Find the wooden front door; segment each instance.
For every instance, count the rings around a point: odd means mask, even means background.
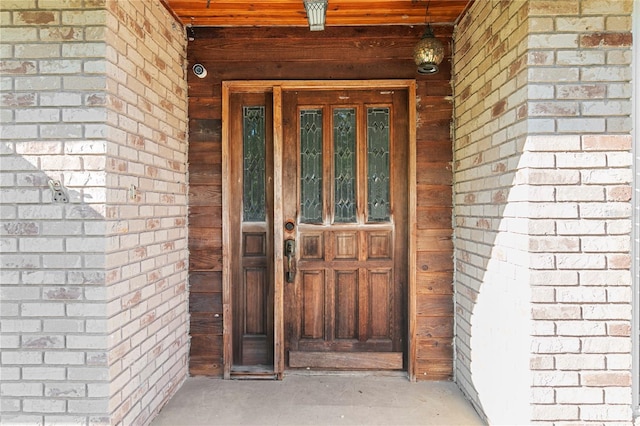
[[[410,137],[409,84],[379,81],[380,88],[363,88],[373,83],[342,82],[341,91],[321,84],[251,82],[223,84],[223,115],[228,118],[223,130],[223,295],[225,375],[282,375],[284,368],[351,369],[407,369],[408,317],[412,305],[408,299],[408,247],[410,187],[409,141]]]
[[[405,344],[407,259],[407,145],[408,136],[407,92],[402,90],[365,90],[313,91],[293,90],[283,92],[283,198],[285,275],[284,294],[285,354],[288,368],[350,369],[402,369]]]

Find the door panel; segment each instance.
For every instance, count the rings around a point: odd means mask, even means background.
[[[407,95],[406,91],[325,90],[321,91],[284,91],[283,96],[283,214],[285,221],[295,223],[293,229],[284,230],[285,238],[298,240],[299,248],[294,267],[297,273],[293,282],[284,284],[285,328],[285,358],[290,368],[307,367],[329,369],[402,369],[405,350],[407,255]]]
[[[272,233],[273,225],[273,189],[271,184],[273,171],[272,118],[272,101],[269,93],[234,93],[230,99],[230,139],[232,148],[229,154],[231,180],[235,186],[229,198],[228,208],[232,211],[229,229],[231,233],[229,248],[232,280],[233,330],[232,342],[233,361],[232,370],[245,371],[247,367],[262,366],[262,369],[273,370],[273,275],[272,271],[273,243]]]

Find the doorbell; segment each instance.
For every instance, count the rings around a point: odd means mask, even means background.
[[[200,78],[203,78],[207,76],[207,71],[205,67],[201,64],[197,63],[193,65],[192,69],[195,75]]]

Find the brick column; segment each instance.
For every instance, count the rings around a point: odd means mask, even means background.
[[[186,86],[183,73],[185,39],[181,28],[158,2],[80,2],[9,0],[0,2],[0,99],[2,120],[0,150],[0,239],[1,259],[0,316],[1,337],[0,376],[2,424],[88,424],[145,423],[163,405],[186,375],[186,225],[185,168]],[[142,65],[132,62],[137,55],[148,59]],[[49,187],[52,180],[62,184],[55,192]],[[121,48],[128,49],[128,58],[116,52]],[[161,85],[137,80],[146,76]],[[129,199],[131,184],[138,188]],[[116,5],[125,4],[124,12]]]
[[[458,326],[457,380],[490,422],[533,421],[537,423],[574,422],[627,422],[631,420],[631,200],[631,18],[632,0],[477,1],[459,27],[455,60],[456,96],[455,192],[456,196],[456,275]],[[529,377],[505,374],[520,369],[525,344],[529,360]],[[512,393],[523,396],[527,391],[527,406],[513,411]],[[514,303],[527,309],[519,310],[508,307]],[[529,418],[516,417],[526,411]]]

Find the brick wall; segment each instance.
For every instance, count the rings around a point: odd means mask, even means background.
[[[0,326],[2,330],[0,368],[3,424],[49,423],[80,424],[144,423],[169,397],[186,374],[186,309],[184,265],[186,261],[185,139],[186,99],[183,67],[185,42],[181,28],[157,2],[70,2],[25,0],[1,2],[0,90],[1,115],[0,172],[1,207],[0,246],[2,252]],[[49,180],[59,180],[67,202],[54,200]],[[146,58],[143,64],[135,62],[136,54]],[[131,183],[135,188],[130,198]]]
[[[107,147],[106,218],[106,286],[108,322],[107,329],[111,351],[108,359],[111,387],[109,406],[113,423],[146,424],[175,392],[186,376],[188,365],[187,229],[186,162],[187,90],[184,72],[186,41],[182,26],[174,21],[159,2],[134,2],[108,1],[107,6],[106,103],[109,107],[106,130]]]
[[[526,2],[482,1],[476,3],[457,28],[455,37],[454,76],[455,106],[454,181],[456,342],[456,381],[489,422],[521,424],[529,421],[529,316],[527,311],[531,292],[528,285],[527,222],[522,213],[530,188],[524,183],[515,182],[526,131],[525,117],[527,95],[526,44],[528,21]]]
[[[590,422],[631,420],[631,283],[630,266],[631,128],[631,13],[634,2],[621,0],[600,1],[582,0],[559,5],[532,1],[529,74],[530,78],[529,133],[526,150],[546,160],[530,166],[527,178],[531,184],[554,195],[552,213],[535,217],[537,232],[532,238],[531,252],[538,260],[532,272],[532,317],[535,322],[532,350],[533,390],[533,420],[544,422],[558,420]]]
[[[531,319],[530,327],[519,331],[530,334],[531,420],[538,423],[571,422],[627,422],[631,420],[631,219],[631,49],[631,0],[577,0],[555,1],[534,0],[507,2],[477,2],[461,25],[456,54],[456,220],[459,227],[456,234],[458,338],[458,381],[490,421],[503,416],[482,378],[487,369],[501,377],[482,344],[492,343],[489,353],[493,356],[503,351],[504,339],[490,340],[498,332],[516,317],[494,316],[493,324],[482,321],[483,305],[494,296],[494,307],[523,301],[523,285],[530,288],[530,302],[526,313]],[[507,32],[511,22],[526,21],[524,42],[513,45],[520,37],[509,36],[498,66],[505,73],[519,72],[512,81],[501,82],[497,99],[489,100],[497,78],[490,78],[492,86],[484,92],[489,76],[477,57],[486,56],[484,43],[461,44],[481,27],[484,9],[501,10],[493,26]],[[504,95],[525,85],[526,104],[512,103],[513,97]],[[496,153],[510,157],[503,167],[495,163]],[[522,56],[509,56],[509,47],[515,48]],[[504,145],[510,137],[516,137],[516,144]],[[521,5],[520,13],[509,12],[516,5]],[[495,180],[495,172],[502,172],[501,179]]]

